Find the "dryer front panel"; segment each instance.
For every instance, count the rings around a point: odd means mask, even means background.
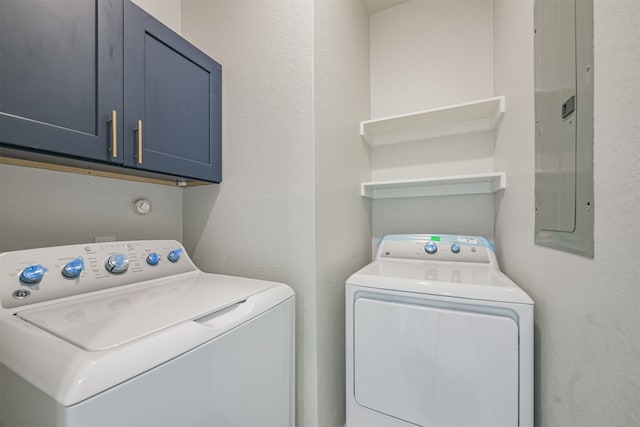
[[[518,425],[518,327],[514,319],[506,316],[424,305],[380,300],[363,297],[355,300],[353,341],[354,349],[354,397],[359,405],[420,426],[469,426],[512,427]]]

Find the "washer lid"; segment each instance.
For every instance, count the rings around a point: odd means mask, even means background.
[[[458,262],[445,262],[399,259],[379,259],[366,266],[354,274],[347,280],[347,284],[382,289],[386,289],[435,295],[484,300],[528,304],[533,304],[532,299],[512,281],[498,269],[489,264]]]
[[[133,288],[105,293],[98,296],[90,296],[40,308],[17,312],[19,318],[41,328],[54,335],[88,351],[96,351],[114,348],[181,323],[206,316],[245,300],[250,296],[274,286],[273,283],[226,276],[221,281],[218,275],[197,272],[178,275],[170,278],[154,280]]]

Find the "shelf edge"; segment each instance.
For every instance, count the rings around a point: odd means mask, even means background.
[[[505,95],[438,108],[360,122],[360,137],[372,147],[432,138],[443,136],[493,130],[500,122],[506,110],[506,104]],[[489,105],[497,102],[497,106],[488,113],[467,115],[461,114],[463,118],[458,121],[441,125],[413,125],[408,130],[384,132],[375,135],[367,129],[369,124],[374,125],[382,123],[414,119],[419,122],[422,115],[426,122],[428,117],[450,113],[455,115],[456,110],[463,110],[476,107],[480,108],[485,104]]]
[[[506,174],[502,172],[484,174],[455,176],[418,180],[410,180],[361,183],[361,196],[373,199],[444,196],[475,194],[487,194],[506,189]]]

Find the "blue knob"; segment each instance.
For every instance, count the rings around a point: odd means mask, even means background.
[[[460,252],[460,245],[457,243],[453,243],[451,246],[451,251],[456,254]]]
[[[181,253],[182,255],[183,250],[182,248],[178,248],[173,250],[167,255],[168,260],[175,263],[176,262],[180,259]]]
[[[76,278],[81,274],[84,269],[84,261],[82,256],[71,261],[64,266],[62,270],[62,275],[68,278]]]
[[[20,281],[21,281],[27,284],[32,284],[39,283],[42,279],[45,273],[48,269],[41,265],[33,265],[26,268],[21,272],[20,277]]]
[[[128,269],[129,265],[129,260],[127,256],[121,253],[110,256],[107,260],[105,264],[105,268],[110,272],[116,274],[124,273]]]
[[[161,258],[157,253],[152,253],[148,255],[146,261],[149,265],[154,266],[158,264]]]
[[[437,252],[438,248],[437,243],[432,241],[426,243],[424,247],[425,252],[429,254],[434,254]]]

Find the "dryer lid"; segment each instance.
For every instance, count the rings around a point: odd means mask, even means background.
[[[347,285],[355,285],[380,289],[385,289],[443,296],[526,304],[533,304],[532,299],[494,265],[488,264],[457,262],[446,262],[400,259],[378,259],[352,275],[347,281]]]
[[[179,324],[209,315],[243,301],[254,294],[275,286],[272,283],[227,276],[222,276],[197,272],[152,281],[133,288],[105,293],[101,295],[81,298],[66,302],[18,312],[17,317],[85,350],[92,351],[106,350],[117,347]]]

